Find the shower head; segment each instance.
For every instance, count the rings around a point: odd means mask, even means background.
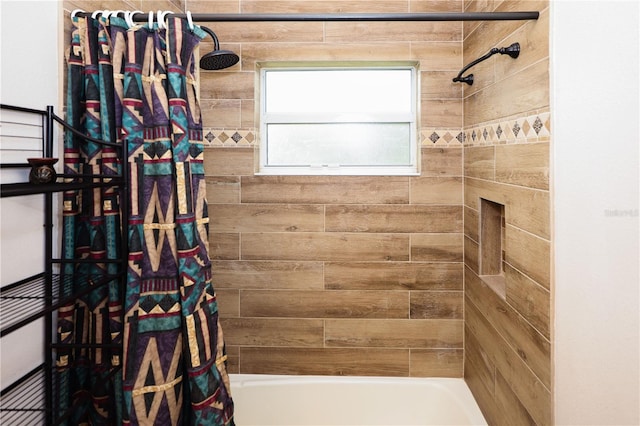
[[[213,38],[214,44],[214,50],[202,56],[200,60],[200,68],[207,70],[218,70],[230,67],[236,64],[239,60],[238,55],[231,51],[227,50],[220,50],[218,38],[212,30],[204,26],[200,27]]]

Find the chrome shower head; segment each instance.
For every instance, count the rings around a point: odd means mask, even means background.
[[[200,60],[200,68],[207,70],[218,70],[230,67],[239,62],[239,56],[233,52],[228,50],[220,50],[218,38],[212,30],[203,26],[201,28],[213,38],[214,44],[214,50],[202,56]]]

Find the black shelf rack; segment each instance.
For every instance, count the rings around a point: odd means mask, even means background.
[[[59,307],[117,280],[119,285],[124,286],[127,252],[126,226],[122,226],[121,245],[121,258],[111,260],[53,259],[54,193],[73,190],[104,187],[118,187],[121,205],[122,223],[127,223],[125,214],[128,210],[126,145],[103,141],[86,136],[70,126],[53,112],[53,106],[47,106],[46,111],[4,104],[0,104],[0,109],[42,116],[42,152],[44,157],[53,157],[54,129],[56,123],[85,140],[116,148],[121,162],[121,175],[72,175],[58,174],[56,182],[44,184],[12,183],[0,184],[0,198],[42,194],[43,198],[44,254],[45,262],[40,271],[29,277],[0,288],[0,337],[6,336],[39,319],[43,319],[44,325],[43,337],[44,343],[43,362],[0,392],[0,424],[15,425],[56,425],[64,421],[79,406],[72,406],[62,415],[57,414],[58,400],[57,391],[63,379],[58,374],[53,362],[56,349],[85,347],[106,348],[116,351],[123,349],[115,345],[60,344],[53,341],[54,326],[53,321],[55,312]],[[76,274],[59,274],[61,263],[114,262],[120,265],[119,274],[83,276]],[[30,168],[27,163],[2,163],[0,169]],[[110,375],[118,374],[120,370],[115,368]]]

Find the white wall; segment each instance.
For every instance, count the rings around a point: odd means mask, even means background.
[[[58,47],[59,33],[59,1],[12,1],[0,0],[0,102],[42,110],[48,105],[58,106],[59,102],[59,68],[62,57]],[[22,278],[30,276],[43,271],[43,196],[30,196],[28,197],[6,198],[0,200],[0,284],[4,286]],[[0,339],[0,387],[4,387],[43,361],[43,321],[37,321]],[[18,181],[27,182],[28,171],[3,170],[0,175],[1,182]]]
[[[551,63],[553,147],[552,162],[555,232],[555,422],[559,425],[607,425],[640,424],[639,285],[639,204],[640,72],[639,67],[640,3],[635,0],[621,1],[579,1],[551,0]]]

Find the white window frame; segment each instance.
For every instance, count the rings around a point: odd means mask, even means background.
[[[256,122],[258,126],[256,149],[259,151],[256,156],[255,175],[388,175],[415,176],[420,174],[420,100],[419,62],[414,61],[396,61],[392,62],[256,62]],[[368,118],[346,119],[341,115],[329,113],[307,114],[309,113],[291,114],[267,114],[266,109],[268,90],[266,86],[266,73],[271,71],[340,70],[346,69],[370,70],[394,70],[399,69],[411,71],[411,99],[410,114],[368,114]],[[346,166],[323,164],[305,166],[297,165],[267,165],[267,157],[269,136],[266,129],[269,124],[280,124],[284,123],[303,124],[364,123],[409,123],[409,141],[410,159],[409,164],[397,165],[368,165]]]

